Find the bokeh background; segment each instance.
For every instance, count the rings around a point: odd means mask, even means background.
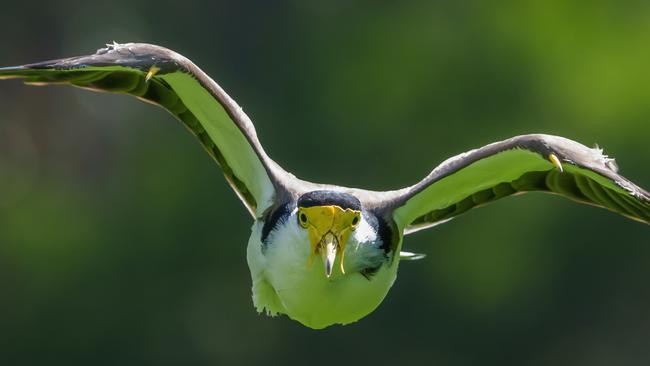
[[[215,165],[191,135],[166,112],[126,96],[97,94],[65,87],[28,88],[17,81],[1,81],[0,86],[0,365],[133,365],[386,364],[413,363],[443,365],[647,365],[650,360],[650,228],[611,213],[541,193],[515,197],[469,213],[445,225],[407,237],[404,248],[428,254],[425,261],[402,263],[398,280],[381,307],[356,324],[312,331],[285,317],[269,318],[257,314],[252,306],[245,252],[251,220]],[[650,187],[650,3],[645,1],[433,1],[427,2],[327,1],[217,1],[141,2],[117,0],[102,2],[59,1],[42,6],[31,2],[7,2],[0,13],[0,65],[11,65],[89,53],[109,42],[145,41],[171,47],[192,59],[227,90],[255,121],[259,137],[272,158],[304,179],[382,190],[413,184],[448,156],[517,134],[539,132],[563,135],[590,145],[597,143],[618,160],[622,173],[646,188]]]

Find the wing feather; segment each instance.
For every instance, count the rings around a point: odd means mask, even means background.
[[[408,233],[433,226],[457,216],[469,210],[514,194],[533,191],[539,191],[557,194],[576,201],[605,208],[635,220],[650,224],[650,194],[619,174],[614,160],[604,155],[599,148],[589,148],[574,141],[556,136],[535,134],[519,136],[464,153],[447,160],[437,167],[425,179],[413,186],[402,190],[387,206],[394,208],[393,217],[399,226]],[[553,154],[561,164],[561,170],[552,161]]]
[[[260,217],[283,187],[278,183],[289,175],[267,156],[259,142],[252,122],[235,101],[226,94],[220,86],[189,60],[181,55],[165,48],[148,44],[135,43],[121,44],[113,43],[91,55],[48,61],[16,67],[0,68],[0,78],[24,78],[26,83],[39,85],[50,84],[66,84],[96,91],[130,94],[144,101],[163,107],[182,122],[196,136],[207,151],[221,167],[228,182],[254,217]]]

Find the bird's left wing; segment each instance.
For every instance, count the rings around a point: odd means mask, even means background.
[[[556,136],[536,134],[519,136],[461,154],[442,163],[420,182],[413,186],[396,192],[395,196],[388,204],[393,209],[393,217],[400,228],[404,228],[406,234],[444,222],[471,209],[510,195],[531,191],[540,191],[558,194],[576,201],[606,208],[650,225],[650,194],[617,173],[618,169],[613,159],[606,157],[599,148],[590,148],[571,140]]]
[[[277,178],[286,173],[266,155],[259,142],[252,122],[234,100],[229,97],[217,83],[184,56],[165,48],[149,44],[135,43],[121,44],[113,43],[91,55],[68,58],[0,69],[0,78],[25,78],[27,83],[39,85],[46,84],[65,84],[98,91],[130,94],[144,101],[160,105],[185,124],[190,131],[196,135],[207,151],[221,167],[228,182],[254,217],[259,217],[265,208],[271,205],[277,186]]]

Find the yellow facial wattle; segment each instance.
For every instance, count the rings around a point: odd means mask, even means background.
[[[314,257],[320,253],[325,267],[326,276],[330,277],[335,260],[337,255],[340,255],[340,267],[341,273],[345,274],[344,263],[344,253],[346,244],[351,233],[359,224],[361,215],[360,211],[346,209],[333,205],[325,206],[301,207],[298,210],[298,218],[300,225],[308,230],[309,239],[311,246],[310,254],[308,260],[308,266],[311,266]]]

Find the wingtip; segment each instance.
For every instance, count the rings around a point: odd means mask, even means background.
[[[18,78],[23,76],[22,72],[23,72],[29,69],[26,66],[22,65],[20,66],[0,67],[0,80],[5,79]]]
[[[0,72],[5,72],[18,71],[28,69],[23,65],[19,66],[14,66],[4,67],[0,67]]]

